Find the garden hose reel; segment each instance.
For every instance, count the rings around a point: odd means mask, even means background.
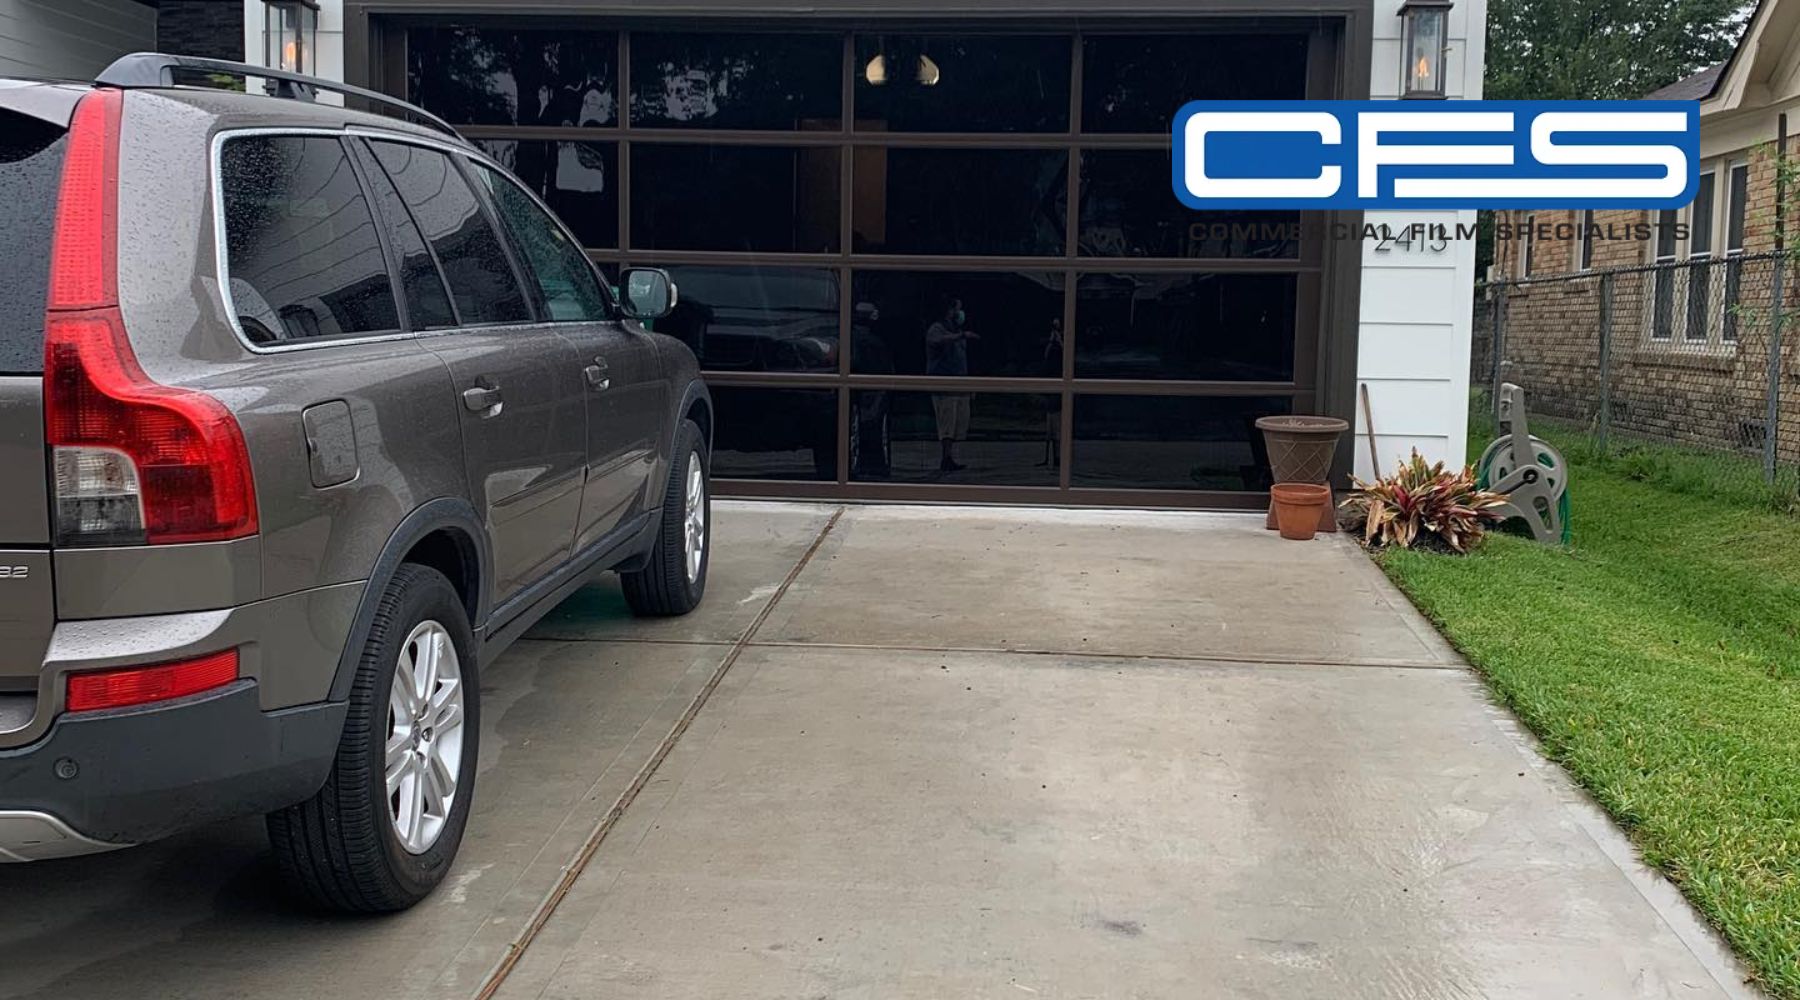
[[[1537,541],[1546,544],[1567,544],[1572,537],[1567,463],[1561,453],[1551,444],[1530,434],[1524,389],[1508,382],[1501,387],[1497,416],[1502,436],[1486,449],[1478,464],[1478,486],[1506,497],[1507,502],[1494,511],[1503,520],[1524,519]]]

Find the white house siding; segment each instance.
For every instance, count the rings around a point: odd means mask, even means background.
[[[43,77],[90,80],[120,55],[135,51],[153,50],[156,45],[156,11],[135,0],[0,0],[0,76]]]
[[[1358,370],[1359,381],[1368,387],[1381,464],[1385,472],[1416,448],[1429,458],[1459,464],[1467,461],[1467,407],[1472,326],[1471,313],[1476,251],[1475,241],[1451,241],[1444,253],[1378,252],[1375,244],[1364,244]],[[1478,99],[1482,96],[1487,0],[1460,0],[1452,10],[1446,79],[1450,98]],[[1402,26],[1397,3],[1376,3],[1371,94],[1378,99],[1400,97]],[[1419,224],[1441,224],[1454,235],[1457,224],[1474,225],[1475,212],[1368,212],[1366,223],[1402,229]],[[1356,466],[1358,476],[1371,476],[1366,419],[1359,403]]]
[[[343,34],[344,24],[342,0],[320,0],[319,19],[314,75],[331,80],[345,79]],[[268,60],[264,59],[266,26],[268,11],[264,0],[244,0],[245,62],[267,66]],[[334,94],[321,94],[319,99],[324,103],[342,104],[342,97]]]

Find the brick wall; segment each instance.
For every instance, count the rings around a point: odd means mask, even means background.
[[[161,0],[158,10],[157,33],[157,49],[165,53],[237,61],[244,61],[244,5],[241,0]]]
[[[1611,426],[1621,433],[1749,453],[1759,450],[1765,432],[1774,258],[1753,256],[1730,271],[1725,264],[1622,274],[1611,278]],[[1602,277],[1572,275],[1578,246],[1574,212],[1500,213],[1499,223],[1522,225],[1524,215],[1533,215],[1538,227],[1564,225],[1568,236],[1537,240],[1531,276],[1544,282],[1506,287],[1504,310],[1504,379],[1526,387],[1532,411],[1583,422],[1597,420],[1601,396]],[[1785,463],[1800,462],[1800,318],[1800,279],[1790,267],[1787,278],[1780,456]],[[1746,253],[1769,254],[1775,247],[1775,168],[1771,149],[1750,153],[1751,182],[1746,219]],[[1638,268],[1653,262],[1654,241],[1633,238],[1595,241],[1592,268]],[[1492,372],[1491,317],[1479,315],[1472,375],[1476,385],[1488,385]],[[1503,282],[1516,279],[1523,241],[1500,240],[1495,257]],[[1619,229],[1651,223],[1650,212],[1594,212],[1595,224]],[[1800,218],[1789,218],[1789,243],[1800,238]],[[1689,340],[1688,328],[1707,330],[1705,341]],[[1736,340],[1722,336],[1729,324]]]

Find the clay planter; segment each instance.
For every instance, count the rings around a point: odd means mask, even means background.
[[[1277,483],[1272,490],[1273,507],[1272,511],[1278,522],[1279,530],[1283,538],[1296,541],[1311,541],[1319,531],[1322,512],[1330,515],[1332,492],[1328,486],[1308,483]]]
[[[1341,436],[1350,429],[1345,420],[1327,417],[1302,415],[1266,417],[1256,421],[1256,427],[1263,432],[1274,481],[1287,484],[1314,484],[1326,487],[1327,496],[1316,530],[1327,532],[1337,531],[1335,494],[1330,489],[1330,474]],[[1272,531],[1278,528],[1276,510],[1272,505],[1265,526]]]

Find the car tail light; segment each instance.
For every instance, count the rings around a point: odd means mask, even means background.
[[[84,98],[77,108],[70,129],[52,251],[44,382],[47,442],[52,450],[57,543],[62,545],[149,544],[223,540],[256,533],[257,512],[247,447],[235,419],[219,401],[204,393],[154,383],[139,366],[126,335],[117,295],[117,217],[119,140],[124,92],[100,88]]]
[[[151,666],[96,671],[70,674],[67,683],[66,711],[77,712],[126,707],[180,698],[230,684],[239,677],[239,660],[237,650],[233,649],[191,660]]]

